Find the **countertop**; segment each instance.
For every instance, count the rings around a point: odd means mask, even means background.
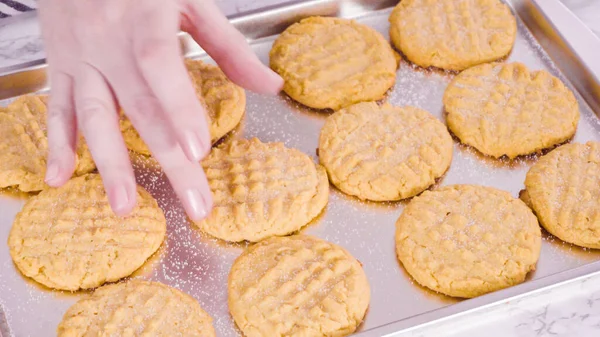
[[[438,323],[403,334],[403,336],[435,336],[460,337],[481,336],[491,337],[508,336],[600,336],[600,274],[574,281],[512,301],[472,314],[466,315],[448,322]],[[44,53],[35,16],[30,13],[0,21],[0,69],[43,57]],[[600,37],[600,0],[562,0],[568,7]],[[230,15],[247,11],[282,2],[281,0],[222,0],[218,3],[225,14]]]

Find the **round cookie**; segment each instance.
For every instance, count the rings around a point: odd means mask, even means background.
[[[437,178],[441,177],[449,167],[452,159],[453,141],[445,126],[428,112],[414,107],[395,107],[388,104],[379,107],[374,101],[356,104],[339,111],[328,117],[321,131],[319,146],[319,156],[321,164],[325,167],[332,183],[345,193],[364,199],[379,201],[387,201],[404,199],[418,194],[433,184]]]
[[[564,241],[584,247],[600,249],[600,142],[589,142],[585,144],[574,143],[561,146],[542,157],[530,169],[526,176],[525,185],[531,206],[536,213],[543,227],[549,232]]]
[[[397,63],[393,49],[381,34],[369,27],[347,19],[327,17],[309,17],[288,27],[275,41],[270,52],[270,67],[281,75],[285,82],[283,90],[293,99],[309,107],[320,109],[330,108],[336,110],[363,101],[373,101],[382,99],[387,91],[395,82]]]
[[[48,187],[44,182],[48,152],[47,119],[47,95],[29,95],[18,98],[5,109],[0,110],[0,134],[2,138],[0,142],[0,188],[13,186],[25,192],[39,191]],[[95,170],[95,163],[82,137],[76,150],[76,160],[74,176],[78,176]]]
[[[517,30],[516,20],[507,5],[498,0],[402,0],[394,9],[389,17],[390,27],[390,38],[395,47],[399,50],[412,62],[422,67],[428,67],[432,66],[450,70],[462,70],[478,64],[494,61],[509,54],[515,42]]]
[[[187,336],[216,337],[211,318],[194,298],[176,289],[157,282],[131,280],[127,282],[104,286],[95,290],[92,294],[78,301],[68,309],[57,329],[57,337],[92,336]]]
[[[271,236],[287,235],[298,230],[320,214],[328,202],[328,194],[329,186],[325,170],[320,166],[315,165],[309,156],[297,150],[285,148],[282,143],[263,143],[255,138],[251,140],[233,140],[220,147],[214,148],[202,163],[213,195],[214,204],[212,212],[204,219],[195,223],[201,230],[219,239],[235,242],[247,240],[255,242]]]
[[[370,289],[368,281],[360,263],[344,249],[336,245],[311,236],[295,235],[297,236],[270,238],[250,247],[234,262],[229,275],[228,290],[228,300],[230,313],[243,334],[248,337],[270,336],[344,336],[353,333],[363,320],[370,301]]]
[[[232,130],[240,123],[245,111],[246,99],[245,92],[242,88],[231,82],[219,67],[197,60],[186,59],[185,62],[187,69],[197,93],[199,99],[205,108],[208,115],[208,124],[211,137],[211,143],[215,143]],[[125,143],[130,150],[146,155],[151,155],[150,151],[129,120],[123,114],[121,120],[121,129]]]
[[[572,137],[576,130],[580,115],[577,101],[572,93],[561,81],[544,70],[531,72],[521,63],[493,63],[481,65],[465,70],[454,78],[445,91],[443,100],[447,115],[447,124],[451,131],[459,138],[461,142],[474,147],[482,153],[497,158],[504,156],[512,159],[520,155],[527,155],[564,142]]]
[[[153,197],[139,186],[137,192],[137,205],[128,217],[119,217],[114,214],[109,204],[100,176],[95,174],[90,174],[72,179],[60,188],[50,188],[29,199],[15,218],[8,240],[11,257],[18,268],[23,274],[48,287],[72,291],[97,287],[106,282],[113,282],[129,275],[139,268],[160,246],[165,237],[166,221],[162,211]]]
[[[512,197],[509,193],[492,188],[472,185],[452,185],[433,191],[425,191],[422,195],[415,198],[407,205],[397,222],[396,243],[397,254],[405,269],[418,283],[435,291],[451,296],[469,298],[515,285],[524,281],[527,273],[534,270],[540,254],[541,244],[541,233],[535,214],[520,200]]]

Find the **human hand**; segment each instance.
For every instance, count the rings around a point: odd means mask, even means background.
[[[188,32],[219,65],[230,79],[239,85],[256,92],[274,94],[281,90],[283,80],[257,59],[240,33],[233,28],[211,0],[40,0],[39,6],[41,27],[49,66],[49,76],[52,87],[48,111],[48,134],[49,148],[46,182],[51,186],[61,186],[72,176],[75,165],[75,153],[78,131],[83,134],[103,180],[112,209],[117,215],[127,215],[136,204],[136,183],[129,156],[120,132],[117,105],[121,107],[162,167],[189,216],[194,220],[204,218],[212,209],[212,196],[199,161],[207,154],[211,146],[205,112],[197,97],[183,62],[179,41],[176,35],[180,28]]]

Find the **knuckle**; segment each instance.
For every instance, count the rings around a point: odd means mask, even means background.
[[[47,133],[48,135],[48,145],[49,149],[57,149],[61,151],[66,151],[68,148],[74,151],[74,146],[70,145],[76,143],[75,136],[77,131],[72,129],[73,128],[66,124],[48,123]]]
[[[110,111],[109,106],[107,103],[95,98],[86,98],[79,103],[77,109],[78,120],[81,128],[86,129],[94,128],[94,125],[97,125],[98,122],[102,122],[102,120],[110,117]]]
[[[153,140],[148,143],[156,157],[165,171],[174,163],[166,158],[172,158],[174,152],[181,151],[177,141],[174,137],[171,137],[167,134],[159,132],[156,133],[157,137]]]
[[[202,181],[203,173],[202,168],[199,163],[196,163],[188,161],[183,153],[179,154],[174,151],[168,159],[170,159],[169,161],[161,164],[165,173],[175,188],[182,188],[193,184],[197,184]]]
[[[49,161],[56,161],[69,162],[75,160],[75,151],[72,147],[65,143],[53,141],[49,140],[48,153],[48,157]]]
[[[171,125],[166,118],[161,106],[156,97],[149,95],[138,95],[130,98],[124,105],[126,115],[142,137],[148,146],[157,157],[167,156],[178,148],[178,143],[171,129]]]
[[[205,104],[200,101],[191,85],[188,87],[182,87],[179,91],[174,93],[166,103],[168,110],[165,112],[168,118],[172,121],[173,125],[179,128],[192,129],[198,128],[204,124],[208,123],[208,116]]]
[[[169,53],[170,42],[168,39],[160,37],[153,37],[151,38],[147,38],[137,39],[134,43],[134,52],[139,62],[143,65],[150,63],[152,65],[162,62],[163,58]]]
[[[179,145],[178,140],[169,133],[164,131],[166,130],[160,130],[160,132],[156,132],[152,140],[148,142],[148,146],[152,149],[153,154],[160,164],[162,168],[167,175],[175,169],[186,164],[185,155]]]
[[[72,113],[72,107],[65,104],[58,103],[51,100],[47,108],[47,114],[48,124],[58,123],[62,123],[68,120]]]
[[[153,95],[147,94],[142,95],[137,95],[130,97],[124,105],[127,109],[126,114],[134,125],[147,124],[160,122],[164,119],[162,115],[162,110],[158,101]]]
[[[111,156],[107,153],[102,152],[102,153],[96,155],[97,158],[96,163],[99,171],[104,175],[114,173],[115,176],[119,176],[128,175],[131,170],[131,166],[130,166],[129,162],[124,162],[120,160],[116,160]]]
[[[192,110],[188,109],[181,108],[179,109],[174,109],[175,112],[170,115],[170,119],[173,127],[179,130],[203,130],[207,129],[207,118],[205,114],[201,111]]]

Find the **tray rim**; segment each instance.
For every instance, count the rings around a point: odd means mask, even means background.
[[[547,291],[551,289],[557,288],[580,281],[580,280],[600,275],[600,261],[596,261],[574,268],[533,280],[528,280],[523,283],[491,293],[463,301],[393,322],[367,330],[356,332],[354,336],[364,337],[379,336],[392,337],[446,322],[479,312],[496,308],[506,303]]]

